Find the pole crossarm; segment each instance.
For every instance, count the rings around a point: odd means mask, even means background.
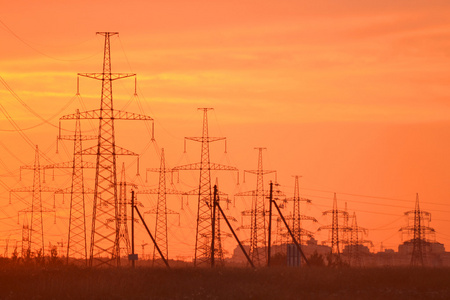
[[[72,188],[71,186],[69,187],[65,187],[67,188],[60,189],[55,192],[57,194],[71,194],[72,192]],[[94,189],[88,188],[89,187],[84,187],[83,192],[85,194],[94,194]]]
[[[307,203],[312,203],[312,200],[310,199],[304,198],[300,198],[297,200],[303,201]],[[296,197],[290,197],[285,199],[287,201],[295,201],[296,199]]]
[[[136,74],[134,73],[109,73],[108,76],[109,76],[108,80],[114,81],[115,80],[136,76]],[[89,78],[93,79],[102,80],[103,80],[105,76],[105,73],[79,73],[76,75]]]
[[[146,214],[155,214],[159,211],[158,210],[157,208],[153,208],[149,210],[144,212]],[[165,214],[178,214],[180,213],[169,209],[166,209]]]
[[[113,110],[113,113],[111,119],[118,120],[144,120],[153,121],[154,119],[149,116],[118,110]],[[72,114],[66,115],[60,118],[60,120],[64,120],[83,119],[101,119],[102,114],[102,110],[98,109],[97,110],[93,110],[82,112],[79,113],[79,117],[78,118],[77,114]]]

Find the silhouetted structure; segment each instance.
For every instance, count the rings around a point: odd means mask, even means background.
[[[199,188],[186,193],[188,195],[198,195],[198,206],[197,223],[195,249],[194,260],[194,266],[206,265],[211,263],[210,253],[212,230],[212,211],[213,195],[211,187],[211,170],[218,170],[239,171],[234,167],[222,165],[210,162],[209,143],[227,139],[224,137],[209,137],[207,112],[213,108],[198,108],[203,111],[203,124],[202,137],[186,137],[185,140],[191,140],[201,143],[201,157],[200,162],[176,167],[173,170],[200,170]],[[221,249],[212,251],[216,254],[222,253]],[[220,246],[221,242],[216,242],[215,245]],[[214,219],[219,223],[219,216]],[[220,228],[217,222],[216,228]]]
[[[416,193],[416,201],[414,210],[405,212],[405,216],[407,217],[408,221],[408,225],[399,229],[404,234],[414,237],[408,242],[412,243],[411,266],[424,266],[425,264],[424,259],[425,255],[426,247],[435,242],[435,230],[428,225],[431,220],[431,213],[421,210],[419,204],[419,197]]]
[[[101,35],[105,37],[103,65],[103,71],[100,73],[80,73],[77,75],[102,81],[102,87],[100,109],[91,111],[81,112],[79,116],[75,115],[68,115],[64,116],[59,120],[86,119],[99,119],[98,141],[97,145],[87,149],[83,150],[82,155],[96,155],[96,168],[92,224],[90,250],[90,266],[110,265],[114,266],[119,264],[117,237],[119,233],[118,203],[116,161],[118,155],[130,155],[137,156],[137,154],[123,148],[119,147],[115,144],[115,132],[114,125],[116,120],[147,120],[152,121],[152,117],[120,111],[113,108],[113,104],[112,81],[134,76],[136,74],[116,73],[112,73],[111,68],[110,37],[119,34],[116,32],[97,32]],[[109,225],[109,220],[114,220],[114,226]]]
[[[255,174],[257,178],[256,190],[238,193],[234,196],[252,196],[252,209],[241,212],[243,216],[249,216],[251,219],[250,227],[246,226],[241,226],[241,228],[248,228],[251,230],[250,245],[250,251],[249,255],[254,265],[259,266],[265,265],[267,260],[266,246],[266,218],[267,214],[266,207],[267,197],[269,197],[269,192],[264,190],[263,177],[264,175],[277,172],[274,170],[264,170],[263,168],[262,151],[267,148],[254,148],[259,151],[258,158],[258,166],[257,170],[244,170],[244,182],[245,180],[245,173]]]

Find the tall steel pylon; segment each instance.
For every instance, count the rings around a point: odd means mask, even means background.
[[[157,194],[157,203],[156,207],[144,213],[156,214],[155,229],[155,234],[154,236],[156,243],[159,247],[165,258],[168,259],[168,238],[167,215],[170,214],[180,214],[167,208],[167,203],[166,198],[168,194],[183,194],[175,189],[168,189],[166,185],[166,177],[167,173],[172,173],[172,169],[166,167],[164,149],[162,147],[161,152],[160,168],[147,168],[146,171],[159,172],[159,179],[158,188],[140,191],[136,192],[139,194]],[[154,245],[153,256],[153,262],[157,261],[158,258],[161,258],[159,254],[156,250],[156,245]]]
[[[435,241],[435,232],[434,228],[430,227],[429,224],[431,220],[431,213],[421,210],[419,204],[419,197],[417,192],[416,196],[415,209],[404,213],[408,220],[408,225],[399,229],[401,232],[410,236],[412,235],[412,239],[409,240],[409,243],[412,244],[412,252],[410,265],[416,267],[425,265],[426,251],[426,246]]]
[[[102,81],[102,87],[100,109],[80,113],[80,119],[99,119],[99,124],[97,145],[82,151],[82,155],[96,155],[96,167],[92,224],[89,263],[92,266],[99,266],[103,265],[116,266],[120,263],[120,259],[117,255],[117,237],[119,234],[119,214],[118,203],[116,161],[118,155],[131,155],[138,156],[137,154],[116,145],[115,140],[115,131],[114,126],[116,120],[146,120],[153,121],[152,117],[116,110],[113,107],[112,81],[135,76],[135,74],[117,73],[111,73],[110,37],[119,34],[116,32],[96,32],[100,35],[105,36],[103,66],[103,71],[100,73],[79,73],[80,76]],[[70,120],[78,118],[75,114],[63,116],[60,120]],[[115,219],[114,226],[110,226],[108,220]]]
[[[313,237],[313,233],[303,228],[302,227],[302,221],[310,221],[317,222],[317,220],[313,217],[308,216],[301,214],[301,202],[311,203],[312,201],[306,198],[300,197],[299,186],[299,178],[302,176],[294,175],[295,182],[294,189],[294,197],[285,200],[293,202],[293,212],[291,217],[287,218],[292,220],[292,232],[296,240],[301,244],[304,242],[303,236]]]
[[[323,212],[323,216],[324,215],[332,214],[332,224],[319,227],[319,231],[324,229],[331,230],[331,254],[333,259],[333,263],[341,263],[340,258],[341,248],[340,250],[341,239],[340,237],[344,231],[350,230],[350,228],[339,224],[339,218],[347,218],[348,212],[344,210],[338,210],[337,205],[337,200],[336,193],[334,193],[333,204],[333,210],[328,210]]]
[[[33,171],[33,183],[32,187],[19,188],[11,190],[10,192],[25,192],[32,193],[32,198],[31,207],[20,211],[18,213],[31,213],[31,225],[29,229],[28,250],[31,255],[40,255],[44,258],[44,250],[45,246],[44,241],[44,232],[43,213],[52,212],[56,211],[49,209],[43,207],[41,193],[44,192],[50,192],[54,193],[59,190],[53,188],[41,186],[41,171],[43,168],[39,161],[39,150],[36,144],[34,165],[20,166],[20,174],[23,169],[28,169]]]
[[[210,158],[209,143],[227,139],[224,137],[210,137],[208,131],[208,123],[207,112],[213,108],[199,108],[199,110],[203,110],[203,124],[202,137],[186,137],[185,140],[190,140],[202,143],[201,144],[201,153],[200,162],[176,167],[173,170],[200,170],[199,188],[187,193],[191,195],[198,195],[198,206],[197,223],[195,249],[194,264],[196,266],[207,265],[212,263],[210,252],[212,232],[212,217],[213,195],[211,184],[211,170],[219,170],[238,171],[238,169],[234,167],[222,165],[210,162]],[[219,248],[213,252],[219,254]],[[220,218],[216,218],[217,223]],[[221,243],[215,243],[219,245]]]
[[[265,265],[267,260],[266,239],[267,232],[266,231],[266,216],[268,216],[268,212],[266,210],[267,197],[270,197],[269,192],[264,190],[264,184],[263,177],[268,174],[277,172],[274,170],[263,170],[263,162],[262,153],[266,148],[259,147],[254,149],[258,150],[258,166],[257,170],[244,170],[244,182],[245,180],[245,173],[255,174],[257,178],[256,190],[238,193],[234,196],[252,196],[252,209],[241,212],[243,216],[250,216],[251,220],[250,228],[251,232],[250,241],[250,251],[249,255],[252,261],[255,266],[261,266]],[[240,228],[248,228],[247,226],[243,226]]]
[[[95,165],[91,162],[83,161],[82,154],[82,141],[95,140],[98,136],[82,135],[81,131],[80,116],[79,110],[77,108],[76,113],[75,131],[73,135],[62,135],[59,133],[57,140],[68,140],[74,142],[73,151],[73,157],[72,161],[53,164],[44,166],[44,169],[56,169],[65,168],[72,169],[72,181],[71,186],[56,192],[58,194],[70,194],[70,211],[68,229],[67,249],[66,256],[66,262],[68,263],[70,258],[82,259],[74,262],[84,262],[83,264],[87,265],[87,246],[86,231],[85,194],[95,192],[91,189],[84,186],[84,169],[94,169]]]

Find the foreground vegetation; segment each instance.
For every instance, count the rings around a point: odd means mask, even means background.
[[[450,299],[450,269],[375,268],[329,268],[325,267],[297,268],[278,267],[257,269],[243,268],[221,268],[213,269],[185,268],[174,268],[170,270],[159,268],[129,268],[93,269],[57,264],[44,266],[17,264],[1,264],[0,273],[0,299]]]

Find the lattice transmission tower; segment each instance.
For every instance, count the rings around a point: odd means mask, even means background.
[[[56,194],[70,194],[70,211],[68,229],[68,234],[66,255],[66,262],[68,263],[70,258],[76,258],[81,260],[75,260],[75,262],[84,262],[87,266],[87,246],[86,229],[85,194],[93,194],[94,190],[84,186],[84,169],[94,169],[96,165],[91,162],[83,161],[82,152],[82,142],[84,141],[97,139],[97,136],[89,135],[82,135],[80,120],[80,113],[77,108],[76,113],[75,131],[73,135],[61,135],[61,131],[57,138],[57,147],[59,140],[68,140],[74,142],[73,149],[73,157],[72,161],[46,165],[43,169],[72,169],[72,179],[71,186],[57,191]]]
[[[28,169],[33,171],[33,185],[30,187],[19,188],[10,190],[10,193],[25,192],[32,193],[31,207],[19,211],[19,213],[31,213],[31,224],[28,228],[28,222],[24,222],[23,229],[23,233],[27,231],[29,235],[28,240],[28,245],[25,251],[33,255],[44,257],[44,250],[45,246],[44,241],[44,230],[43,213],[55,212],[56,210],[43,207],[41,192],[49,192],[54,193],[58,191],[58,189],[47,187],[43,187],[41,184],[41,171],[45,168],[40,164],[39,157],[39,150],[36,144],[34,165],[20,166],[20,175],[23,169]]]
[[[210,156],[209,144],[216,141],[225,140],[225,137],[210,137],[208,130],[208,121],[207,112],[213,108],[198,108],[203,111],[203,128],[201,137],[185,137],[185,141],[190,140],[201,143],[201,153],[200,162],[181,166],[173,168],[175,170],[200,170],[199,188],[184,194],[198,195],[198,204],[197,223],[195,249],[194,266],[208,265],[212,263],[211,255],[212,219],[213,195],[211,183],[211,170],[216,170],[239,171],[235,167],[223,165],[215,163],[211,163]],[[213,253],[217,254],[221,253],[222,249],[215,249]],[[215,218],[217,224],[219,221],[219,217]],[[215,228],[219,228],[218,223]],[[216,243],[216,245],[221,245],[221,243]]]
[[[167,203],[166,199],[168,194],[182,194],[182,192],[172,189],[168,189],[166,185],[166,177],[168,173],[170,174],[174,171],[170,168],[166,168],[164,149],[162,147],[161,152],[160,168],[147,168],[146,172],[159,172],[159,177],[158,188],[139,191],[136,193],[141,194],[157,194],[157,203],[155,208],[154,208],[144,213],[155,214],[156,219],[155,224],[155,232],[154,237],[158,246],[166,259],[168,259],[168,236],[167,215],[172,214],[180,214],[167,208]],[[153,264],[161,258],[154,245],[153,256]],[[160,264],[163,264],[162,260]]]
[[[373,247],[372,241],[366,240],[364,238],[368,233],[368,229],[358,226],[357,221],[356,213],[354,211],[352,218],[352,224],[350,228],[350,240],[347,246],[349,247],[349,266],[361,267],[363,264],[361,254],[361,249],[365,244],[369,245]]]
[[[120,264],[120,258],[117,256],[118,250],[117,238],[119,234],[119,216],[117,182],[117,170],[116,161],[118,155],[129,155],[138,156],[137,154],[116,145],[115,138],[115,120],[143,120],[154,121],[151,117],[113,109],[113,104],[112,81],[135,76],[135,74],[119,73],[112,73],[111,68],[110,37],[119,34],[116,32],[97,32],[105,38],[104,46],[103,69],[101,73],[79,73],[80,76],[98,80],[102,82],[100,109],[82,112],[79,117],[81,120],[86,119],[99,119],[99,125],[97,141],[97,145],[86,149],[82,151],[83,155],[96,155],[96,168],[94,194],[91,237],[89,256],[90,257],[89,264],[92,266],[99,266],[103,265],[116,266]],[[59,120],[70,120],[77,119],[77,114],[62,116]],[[107,220],[115,219],[115,223],[112,227]]]
[[[412,234],[412,237],[407,243],[412,245],[411,261],[410,264],[412,266],[424,266],[426,258],[426,249],[430,244],[435,242],[435,232],[434,228],[430,227],[429,224],[431,220],[431,213],[421,210],[419,204],[419,197],[417,193],[416,196],[415,209],[404,213],[407,218],[408,225],[399,229],[403,234],[407,234],[410,238]]]
[[[294,189],[294,197],[285,200],[293,202],[293,211],[292,215],[286,218],[291,220],[291,229],[294,236],[298,243],[302,244],[304,241],[304,237],[313,237],[313,232],[307,230],[302,227],[302,221],[311,221],[316,223],[318,221],[313,217],[301,214],[301,202],[311,203],[312,201],[306,198],[300,197],[299,186],[299,178],[302,176],[294,175],[295,182]]]
[[[344,219],[348,216],[348,212],[344,210],[338,210],[337,205],[337,200],[336,193],[334,193],[333,204],[333,209],[331,210],[324,211],[322,215],[327,215],[331,214],[332,218],[332,224],[319,227],[318,231],[325,229],[331,231],[331,240],[327,241],[331,243],[331,251],[332,263],[339,264],[341,263],[341,257],[340,259],[341,249],[340,247],[341,243],[341,237],[344,231],[348,231],[352,228],[347,227],[349,226],[340,225],[339,219]]]
[[[264,184],[263,177],[268,174],[277,172],[274,170],[263,170],[263,161],[262,152],[267,148],[254,148],[258,151],[258,166],[257,170],[244,170],[244,182],[245,180],[245,174],[248,173],[255,174],[257,179],[256,190],[238,193],[234,196],[252,196],[252,209],[241,212],[243,216],[248,216],[251,218],[250,227],[244,225],[240,227],[243,229],[250,229],[251,232],[250,237],[250,251],[249,255],[252,261],[255,266],[261,266],[265,265],[267,260],[266,239],[267,232],[266,227],[266,220],[269,212],[266,209],[269,195],[269,191],[264,190]]]

